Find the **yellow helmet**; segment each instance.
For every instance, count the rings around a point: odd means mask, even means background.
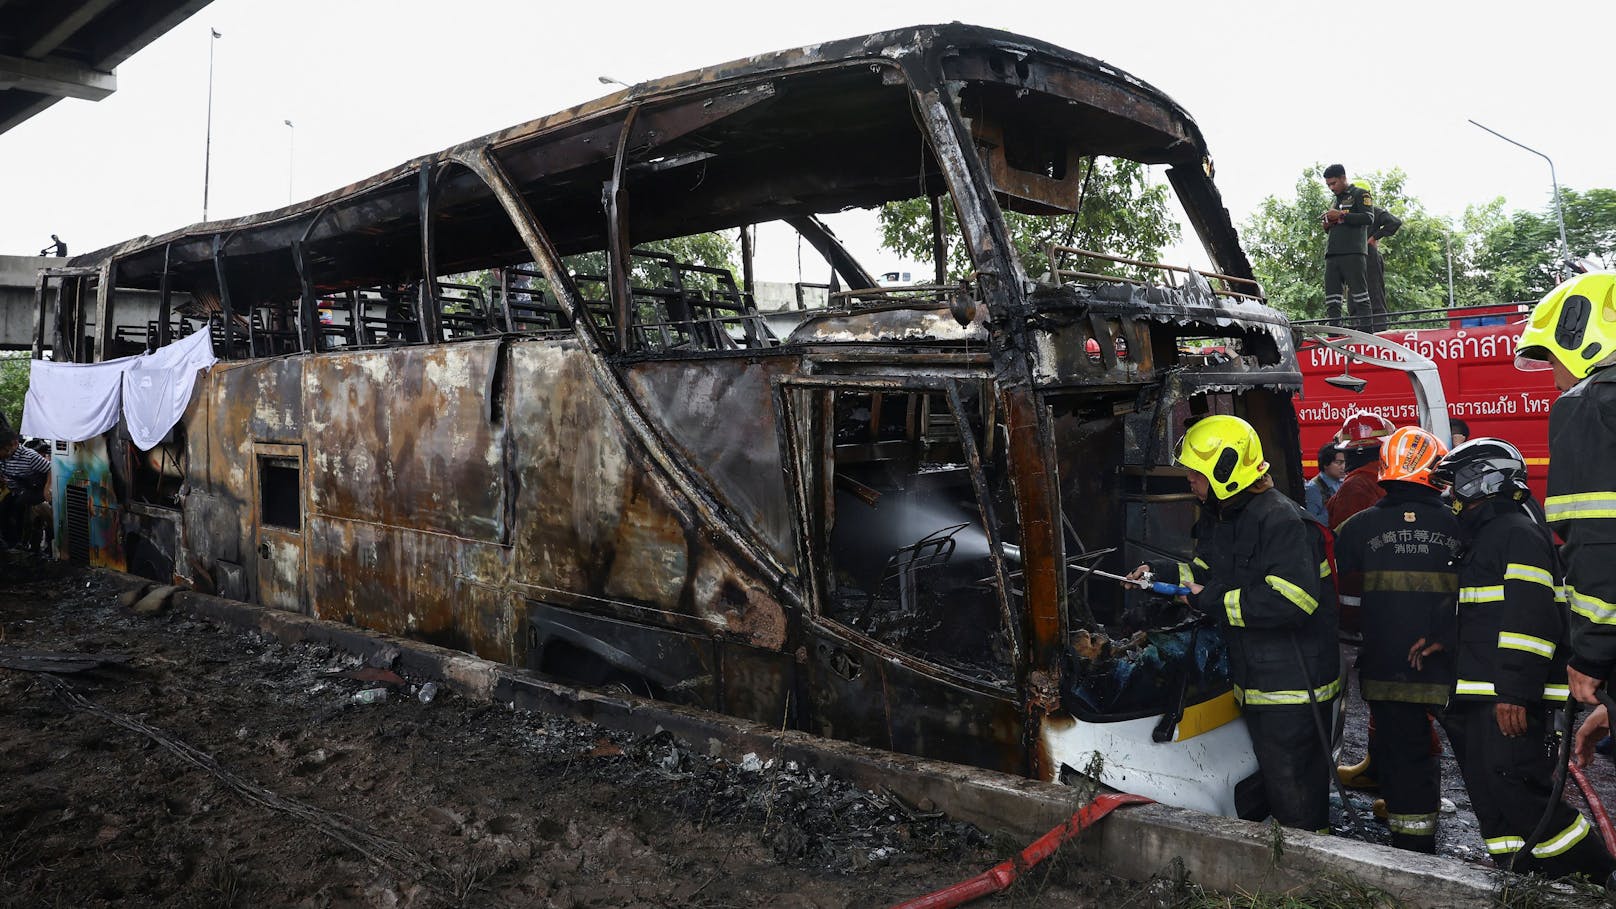
[[[1550,369],[1554,358],[1580,380],[1616,355],[1616,272],[1592,272],[1573,277],[1554,288],[1534,307],[1517,345],[1516,368],[1528,371]]]
[[[1263,458],[1261,443],[1253,427],[1243,419],[1228,415],[1213,415],[1204,418],[1192,425],[1182,440],[1178,460],[1182,465],[1205,476],[1215,497],[1224,501],[1250,486],[1267,472],[1269,465]]]

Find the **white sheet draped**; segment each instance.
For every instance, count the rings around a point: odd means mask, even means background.
[[[212,352],[210,331],[202,330],[149,354],[135,358],[122,375],[123,412],[131,439],[140,450],[149,450],[156,446],[182,417],[192,395],[198,370],[211,366],[216,360]]]
[[[21,429],[23,435],[72,442],[84,441],[104,433],[115,426],[120,415],[121,388],[124,371],[137,358],[125,357],[116,360],[91,364],[58,363],[36,360],[30,362],[30,384],[25,398]]]
[[[125,419],[133,442],[142,450],[153,449],[181,418],[194,390],[197,371],[217,362],[212,353],[210,332],[203,330],[151,353],[101,363],[81,364],[32,361],[30,369],[30,386],[25,401],[21,432],[25,435],[72,442],[88,440],[113,428],[121,414]]]

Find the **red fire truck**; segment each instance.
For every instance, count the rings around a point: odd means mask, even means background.
[[[1471,437],[1492,436],[1516,444],[1527,460],[1533,492],[1542,500],[1548,463],[1547,418],[1556,395],[1551,372],[1520,372],[1512,366],[1518,339],[1531,304],[1509,304],[1393,314],[1394,324],[1378,336],[1406,347],[1436,364],[1450,417],[1468,423]],[[1414,391],[1406,372],[1352,361],[1345,353],[1313,340],[1301,344],[1298,359],[1304,374],[1304,393],[1294,401],[1300,430],[1304,463],[1310,476],[1316,469],[1316,453],[1355,409],[1379,413],[1398,425],[1419,425]],[[1349,342],[1352,351],[1384,357],[1385,351]],[[1347,375],[1364,381],[1358,392],[1347,387],[1358,383],[1341,380]]]

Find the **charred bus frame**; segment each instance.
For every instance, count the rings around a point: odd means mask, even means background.
[[[1262,304],[1192,119],[1159,91],[1094,59],[1011,34],[950,24],[893,31],[758,57],[652,82],[425,157],[295,207],[124,242],[41,273],[35,346],[63,360],[100,360],[208,330],[221,363],[203,378],[182,424],[152,453],[135,451],[123,430],[56,450],[59,553],[258,603],[433,641],[588,683],[609,684],[823,734],[1052,780],[1077,767],[1086,749],[1108,751],[1106,781],[1212,811],[1252,813],[1234,791],[1254,769],[1227,692],[1202,691],[1167,711],[1166,743],[1198,779],[1148,780],[1163,755],[1116,717],[1086,716],[1068,695],[1072,634],[1124,611],[1133,595],[1083,580],[1082,567],[1119,548],[1118,563],[1183,548],[1194,505],[1172,452],[1185,423],[1205,412],[1238,412],[1259,426],[1281,489],[1300,491],[1293,394],[1301,380],[1285,319]],[[1200,274],[1053,245],[1045,274],[1029,274],[1003,212],[1067,218],[1081,205],[1081,164],[1102,155],[1162,165],[1215,268]],[[929,200],[938,270],[931,284],[882,289],[815,215],[921,196]],[[749,224],[785,220],[830,263],[843,289],[777,337],[754,306]],[[638,243],[740,227],[744,275],[656,257]],[[147,325],[118,324],[118,291],[158,291],[159,317]],[[966,245],[972,273],[950,284],[943,266],[949,241]],[[602,274],[579,273],[564,257],[604,251]],[[475,268],[499,270],[488,288],[447,280]]]

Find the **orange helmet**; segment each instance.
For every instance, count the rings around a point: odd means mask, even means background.
[[[1405,427],[1395,430],[1382,445],[1379,458],[1379,480],[1384,481],[1402,481],[1435,487],[1431,480],[1432,469],[1448,452],[1448,448],[1432,434],[1418,427]]]
[[[1348,417],[1337,434],[1338,449],[1353,449],[1366,448],[1380,444],[1394,432],[1395,426],[1391,421],[1375,413],[1359,410]]]

